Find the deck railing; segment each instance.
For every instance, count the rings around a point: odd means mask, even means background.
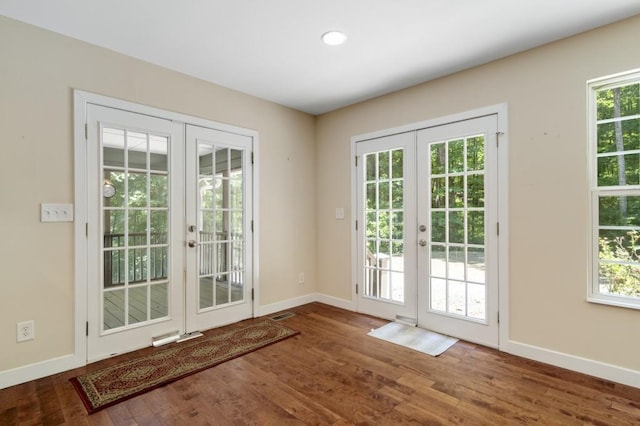
[[[124,234],[109,234],[104,236],[104,288],[125,284],[126,273],[130,284],[167,279],[168,275],[168,250],[166,233],[150,233],[150,247],[147,247],[147,233],[133,233],[128,235],[129,239],[129,264],[127,265]],[[217,281],[228,281],[234,284],[240,284],[244,281],[242,275],[243,265],[243,247],[241,234],[220,232],[216,233],[200,232],[199,250],[199,276],[214,276]]]

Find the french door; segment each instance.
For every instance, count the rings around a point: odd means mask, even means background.
[[[87,104],[87,158],[88,320],[87,360],[93,361],[150,345],[153,337],[171,333],[181,334],[210,328],[252,316],[251,290],[252,286],[251,238],[246,238],[251,208],[251,169],[249,161],[252,138],[117,109]]]
[[[497,242],[497,150],[496,145],[497,117],[493,115],[356,143],[356,151],[360,161],[357,170],[357,195],[358,223],[364,225],[358,229],[358,286],[358,310],[374,315],[391,319],[400,319],[432,330],[497,348],[499,335],[498,321]]]

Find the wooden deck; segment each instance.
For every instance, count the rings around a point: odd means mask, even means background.
[[[30,382],[0,391],[0,425],[133,425],[201,425],[368,424],[372,425],[433,424],[505,425],[518,424],[563,425],[640,425],[640,390],[502,353],[462,341],[436,358],[367,336],[369,330],[383,325],[386,321],[314,303],[290,310],[296,315],[281,322],[301,331],[299,335],[154,390],[89,416],[68,380],[73,376],[156,350],[152,348],[95,363],[86,367]]]
[[[167,283],[151,284],[150,305],[148,309],[146,287],[138,287],[139,290],[131,289],[129,296],[129,324],[135,324],[147,320],[147,312],[150,307],[150,316],[152,320],[166,316],[168,312],[167,301]],[[218,281],[211,277],[200,278],[200,301],[199,305],[201,309],[242,300],[243,296],[243,289],[241,285],[224,281]],[[105,292],[104,307],[104,325],[106,331],[115,328],[124,326],[125,310],[124,290],[117,289]],[[216,300],[213,299],[214,286],[216,293]]]

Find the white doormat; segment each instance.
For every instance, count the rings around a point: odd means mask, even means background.
[[[368,335],[383,340],[403,346],[434,356],[438,356],[456,343],[458,339],[450,337],[416,327],[410,326],[396,322],[391,322],[377,329],[372,330]]]

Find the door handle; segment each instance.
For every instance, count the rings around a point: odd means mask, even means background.
[[[419,231],[421,232],[425,232],[427,229],[426,225],[422,224],[424,225],[420,225],[419,227]]]
[[[195,240],[189,240],[187,244],[190,248],[194,248],[197,247],[198,244],[197,243]]]
[[[425,247],[427,245],[427,241],[423,239],[420,239],[418,243],[421,247]]]

